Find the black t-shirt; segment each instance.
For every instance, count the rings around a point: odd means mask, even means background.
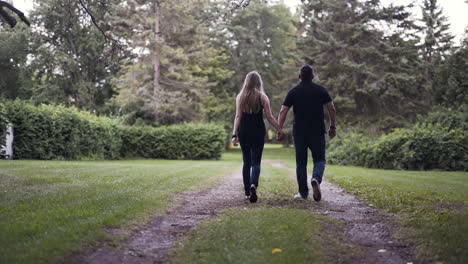
[[[290,90],[289,91],[283,103],[287,107],[293,107],[294,115],[294,121],[293,132],[295,136],[302,135],[320,135],[325,133],[324,114],[323,105],[332,101],[332,100],[326,89],[322,86],[312,82],[308,83],[306,82],[302,82]]]

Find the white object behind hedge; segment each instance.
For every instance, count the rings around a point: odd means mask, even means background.
[[[5,145],[1,145],[1,149],[6,152],[5,153],[7,158],[13,158],[13,138],[14,140],[13,128],[11,125],[7,125],[7,132],[6,136],[5,141],[4,140]]]

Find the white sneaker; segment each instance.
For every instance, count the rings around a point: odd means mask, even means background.
[[[303,196],[299,193],[298,193],[294,195],[294,199],[300,199],[307,200],[307,196],[306,198],[302,197]]]

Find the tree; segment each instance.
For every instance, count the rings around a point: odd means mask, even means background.
[[[37,26],[31,37],[32,58],[30,67],[33,74],[34,85],[32,97],[36,102],[53,103],[60,103],[77,106],[79,108],[96,111],[102,111],[107,100],[113,96],[114,90],[110,82],[111,78],[120,68],[119,62],[123,54],[114,53],[116,43],[109,42],[99,29],[94,26],[92,19],[79,1],[40,0],[36,2],[37,6],[31,15],[33,23]],[[85,7],[98,17],[105,17],[112,10],[114,1],[106,0],[90,0]],[[108,26],[104,25],[104,29],[109,30]]]
[[[27,68],[27,58],[30,51],[28,44],[31,31],[27,26],[19,25],[14,29],[0,28],[0,97],[11,99],[15,99],[19,98],[24,99],[29,99],[31,95],[30,85],[29,81],[31,77]]]
[[[297,73],[301,62],[297,52],[296,44],[297,32],[296,27],[297,19],[293,16],[288,8],[283,4],[275,4],[271,5],[259,0],[252,0],[248,7],[235,13],[228,24],[225,37],[227,49],[231,58],[229,65],[230,69],[235,73],[229,81],[230,85],[230,94],[236,94],[240,89],[247,73],[254,70],[260,73],[263,80],[266,93],[272,96],[272,105],[274,109],[278,110],[282,100],[288,89],[292,87],[297,80]]]
[[[437,0],[424,0],[421,7],[422,11],[422,19],[423,25],[420,29],[424,36],[424,41],[422,45],[422,52],[425,63],[427,83],[431,91],[434,91],[434,76],[436,67],[437,67],[448,53],[453,45],[453,36],[449,33],[450,25],[447,18],[443,14],[443,9],[437,4]]]
[[[452,108],[459,108],[468,105],[468,74],[466,70],[468,67],[468,34],[465,33],[465,37],[462,42],[462,46],[454,49],[452,54],[448,55],[446,59],[442,61],[436,69],[434,79],[434,99],[436,103]]]
[[[122,107],[123,113],[127,115],[127,119],[131,123],[138,119],[145,120],[150,123],[154,121],[158,124],[169,124],[200,119],[202,98],[208,94],[213,83],[209,82],[211,72],[204,71],[213,64],[213,58],[219,57],[222,51],[216,50],[209,41],[209,22],[206,18],[206,11],[210,4],[209,0],[171,1],[156,1],[130,0],[119,5],[117,14],[111,23],[133,54],[127,62],[116,81],[119,88],[119,94],[116,98],[117,104]]]
[[[411,13],[403,6],[394,6],[382,7],[378,0],[359,1],[355,0],[332,0],[328,1],[312,0],[302,0],[303,26],[304,32],[300,41],[300,49],[303,53],[304,59],[314,67],[316,71],[317,81],[325,85],[334,97],[337,109],[344,116],[344,120],[359,122],[363,120],[379,120],[388,124],[388,120],[381,120],[381,116],[387,116],[394,120],[404,120],[409,117],[413,116],[424,107],[418,102],[421,97],[422,81],[417,72],[421,67],[416,45],[419,40],[415,34],[415,26],[410,17]],[[392,30],[384,31],[380,28],[385,25]]]

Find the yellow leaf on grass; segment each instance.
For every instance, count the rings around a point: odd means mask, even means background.
[[[272,254],[279,253],[280,253],[283,251],[279,248],[275,248],[272,250]]]

